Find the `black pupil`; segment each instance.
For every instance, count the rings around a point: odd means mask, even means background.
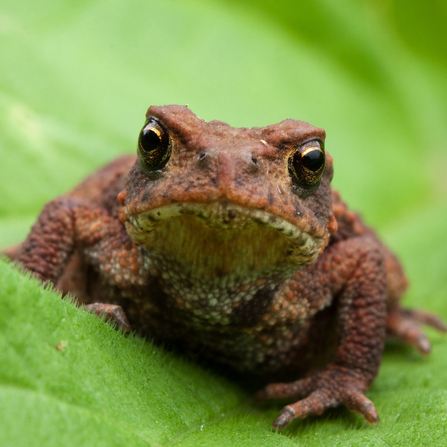
[[[141,136],[141,144],[145,151],[149,152],[154,150],[158,148],[159,147],[161,143],[161,139],[157,133],[153,130],[149,128],[150,129],[144,129]]]
[[[324,155],[322,151],[318,149],[315,149],[308,152],[303,156],[301,160],[302,164],[305,168],[314,172],[318,171],[322,166],[324,163]]]

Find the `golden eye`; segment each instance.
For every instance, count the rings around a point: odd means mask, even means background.
[[[171,147],[169,135],[161,125],[154,118],[150,118],[145,124],[139,135],[138,144],[138,150],[139,156],[143,169],[145,168],[152,172],[162,169],[165,166],[169,159],[171,154]]]
[[[296,182],[304,188],[316,186],[320,181],[325,165],[325,154],[324,149],[319,141],[311,141],[304,144],[293,153],[289,159],[289,171]]]

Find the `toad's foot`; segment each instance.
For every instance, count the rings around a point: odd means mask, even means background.
[[[104,317],[104,321],[111,321],[115,323],[123,332],[130,332],[131,327],[125,314],[121,306],[117,305],[102,303],[92,303],[83,307],[89,312],[93,313],[98,317]]]
[[[440,318],[433,314],[419,310],[413,310],[397,307],[388,311],[386,325],[387,335],[398,339],[415,347],[422,355],[428,355],[431,349],[429,340],[422,330],[420,325],[426,325],[434,328],[442,332],[446,332],[447,328]]]
[[[255,397],[256,401],[263,401],[269,399],[289,398],[300,399],[296,403],[285,406],[273,423],[273,427],[281,429],[290,423],[295,418],[304,418],[310,415],[320,415],[327,409],[341,405],[345,405],[349,410],[359,413],[371,424],[378,423],[379,417],[373,403],[362,394],[369,388],[362,376],[362,373],[333,365],[309,377],[290,383],[279,383],[271,384],[259,391]]]

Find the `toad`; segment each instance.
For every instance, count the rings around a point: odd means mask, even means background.
[[[420,325],[428,325],[445,332],[446,328],[440,319],[427,312],[402,308],[399,302],[408,284],[399,261],[357,214],[349,210],[336,191],[330,188],[334,163],[325,149],[325,131],[293,118],[266,127],[234,128],[223,122],[201,120],[185,106],[150,106],[138,140],[137,156],[122,156],[86,179],[72,191],[47,203],[24,243],[6,253],[41,280],[50,282],[65,293],[74,294],[89,310],[115,320],[126,331],[131,326],[159,340],[176,345],[188,352],[195,352],[243,372],[280,378],[287,374],[295,374],[296,382],[269,384],[256,395],[257,400],[284,398],[292,402],[283,408],[272,425],[281,429],[294,419],[323,413],[326,409],[340,405],[360,414],[372,425],[380,419],[372,402],[365,395],[378,372],[386,336],[396,337],[427,355],[431,346]]]

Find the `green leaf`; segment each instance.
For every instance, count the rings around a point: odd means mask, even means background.
[[[238,126],[262,126],[293,117],[327,129],[327,148],[335,160],[335,185],[353,208],[359,210],[401,257],[413,284],[405,303],[431,310],[447,319],[446,169],[447,65],[447,10],[442,0],[436,0],[429,6],[401,1],[309,0],[294,3],[287,0],[106,1],[102,0],[0,2],[0,248],[22,240],[44,203],[72,187],[92,170],[124,152],[133,152],[146,109],[150,104],[187,103],[201,118],[222,120]],[[445,383],[447,344],[443,335],[428,330],[434,353],[425,359],[408,347],[393,343],[387,347],[380,373],[369,394],[382,418],[375,428],[344,409],[336,409],[318,418],[295,422],[280,434],[268,428],[282,406],[275,402],[257,407],[241,382],[231,381],[134,336],[125,336],[39,285],[4,262],[0,264],[0,445],[152,445],[217,445],[440,445],[444,440],[447,424],[447,389]]]

